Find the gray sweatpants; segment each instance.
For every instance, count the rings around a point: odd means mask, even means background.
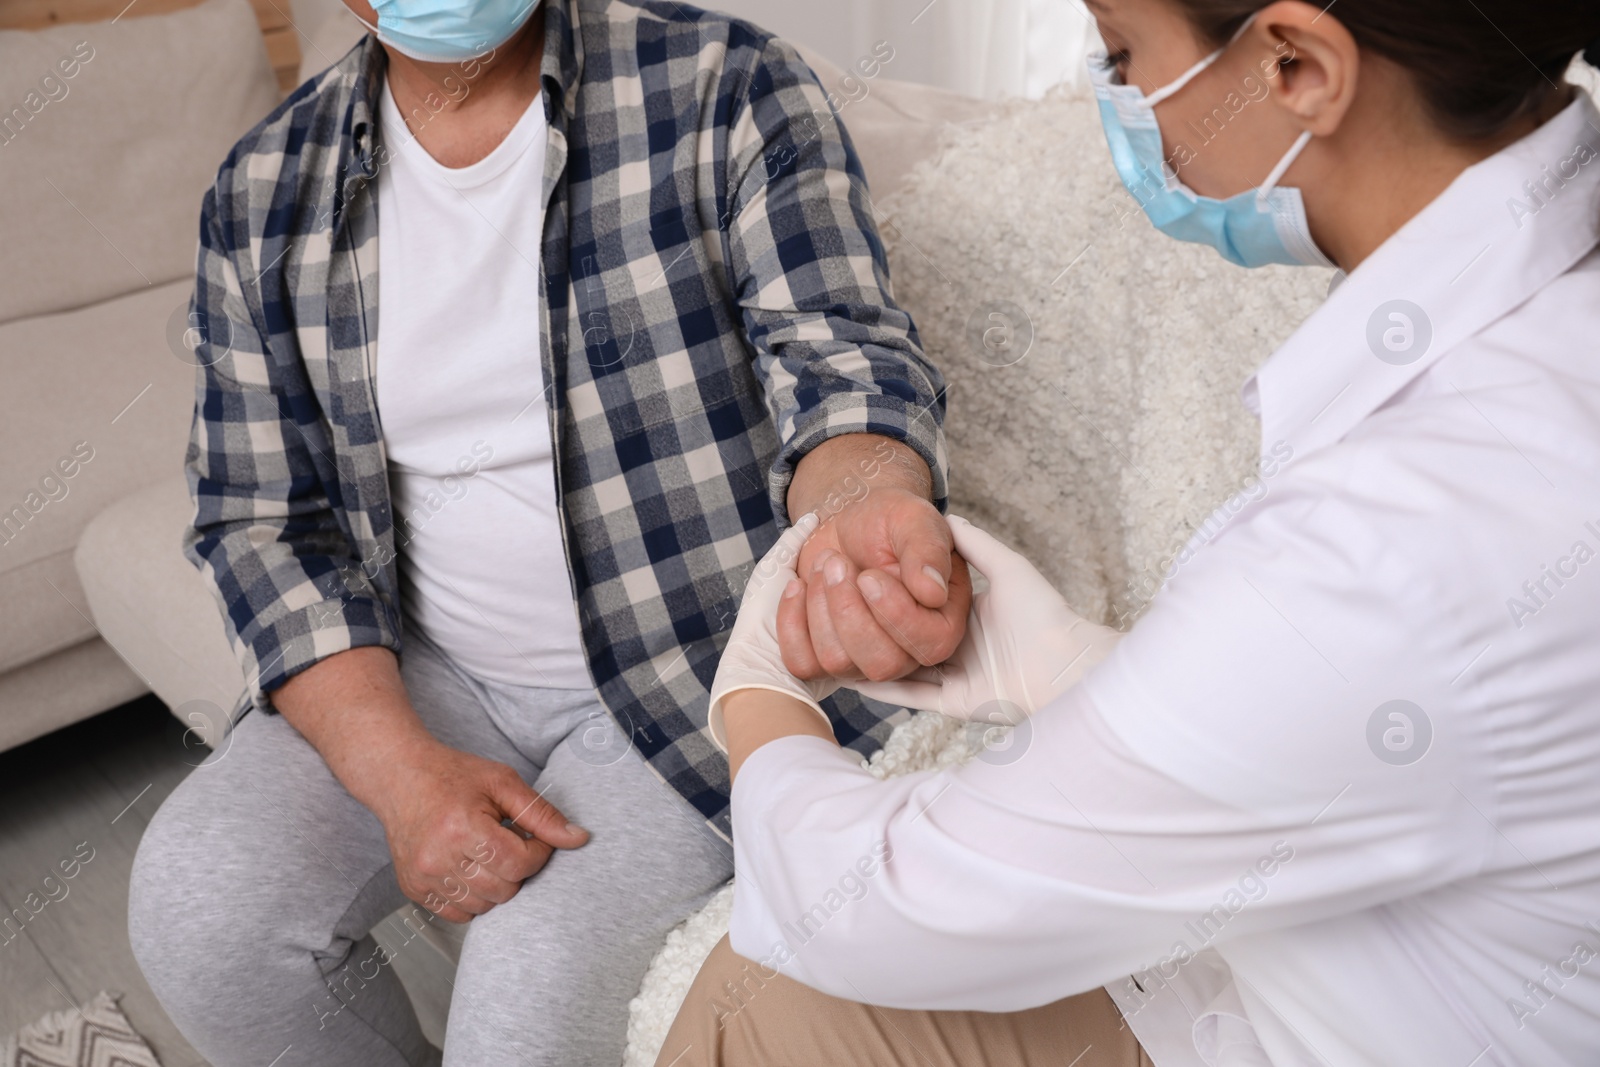
[[[368,931],[407,900],[399,890],[382,826],[333,776],[322,758],[282,715],[254,712],[163,802],[141,842],[130,879],[129,932],[135,956],[154,991],[184,1036],[216,1067],[395,1067],[440,1064],[442,1055],[425,1040],[404,990]],[[558,852],[511,899],[469,923],[455,982],[442,1061],[450,1067],[612,1067],[622,1060],[630,1000],[667,931],[702,905],[732,874],[732,853],[683,799],[659,781],[590,691],[527,688],[483,681],[467,674],[412,628],[401,671],[412,702],[431,733],[450,746],[506,763],[592,835],[583,848]],[[443,923],[418,906],[412,915]]]

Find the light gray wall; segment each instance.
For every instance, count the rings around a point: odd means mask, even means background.
[[[1015,95],[1038,96],[1048,86],[1078,77],[1087,43],[1095,38],[1082,0],[700,0],[700,6],[717,9],[749,20],[784,37],[814,49],[846,70],[859,70],[857,63],[875,53],[884,54],[883,41],[895,56],[881,71],[882,76],[928,84],[987,99]],[[291,17],[301,37],[302,54],[324,20],[344,8],[341,0],[291,0]]]
[[[306,57],[309,39],[315,36],[325,19],[344,10],[345,6],[341,0],[290,0],[290,17],[299,38],[301,56]]]
[[[925,83],[987,99],[1019,94],[1034,97],[1063,80],[1077,80],[1089,42],[1097,40],[1082,0],[764,0],[704,0],[703,4],[744,18],[818,51],[843,68],[850,69],[882,40],[894,49],[895,58],[885,74],[898,79]]]

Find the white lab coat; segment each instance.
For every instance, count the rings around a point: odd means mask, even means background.
[[[814,737],[786,737],[760,748],[744,766],[732,794],[737,870],[732,947],[831,994],[898,1007],[1016,1010],[1106,984],[1159,1067],[1211,1064],[1535,1065],[1600,1064],[1600,252],[1600,114],[1585,94],[1534,134],[1468,170],[1347,278],[1244,388],[1261,419],[1266,495],[1196,538],[1152,607],[1102,665],[1028,724],[1021,756],[878,782],[850,754]]]

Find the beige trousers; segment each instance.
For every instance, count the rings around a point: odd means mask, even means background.
[[[828,996],[734,954],[724,935],[699,972],[667,1036],[655,1067],[1153,1067],[1107,993],[1097,990],[1020,1012],[932,1011],[879,1008]]]

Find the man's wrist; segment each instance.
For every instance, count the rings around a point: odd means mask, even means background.
[[[923,499],[932,500],[934,480],[928,465],[914,449],[902,442],[874,433],[853,433],[830,438],[809,451],[797,465],[787,493],[787,504],[790,520],[794,521],[808,512],[817,511],[825,521],[875,489],[894,488],[910,492]]]
[[[419,731],[402,730],[380,748],[376,747],[357,753],[346,753],[345,773],[350,779],[346,786],[353,796],[387,826],[398,788],[409,789],[436,763],[434,755],[444,744],[424,729]]]

